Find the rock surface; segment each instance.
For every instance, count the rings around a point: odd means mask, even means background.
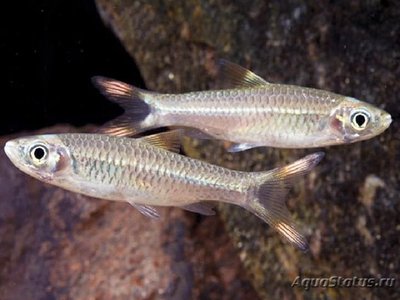
[[[92,199],[44,184],[22,173],[13,166],[4,153],[0,152],[0,300],[39,299],[233,299],[258,299],[257,295],[245,275],[236,250],[218,217],[202,218],[195,214],[176,209],[161,209],[162,217],[160,221],[146,218],[128,204]],[[77,128],[63,127],[45,129],[41,132],[78,132]],[[2,137],[0,141],[1,150],[6,140],[12,137]]]
[[[400,68],[400,7],[396,1],[250,1],[172,1],[96,0],[103,19],[119,37],[135,60],[149,89],[165,92],[177,92],[213,88],[215,82],[216,58],[224,58],[248,67],[269,81],[321,88],[368,101],[389,111],[395,119],[400,116],[398,103]],[[296,219],[303,225],[311,244],[311,252],[302,253],[282,242],[279,237],[257,219],[232,206],[220,206],[224,221],[240,252],[240,256],[256,290],[262,298],[328,298],[400,298],[399,289],[386,287],[378,288],[313,288],[309,291],[290,286],[296,276],[311,277],[397,277],[400,272],[400,260],[398,255],[400,226],[399,182],[400,178],[400,144],[399,125],[395,120],[390,129],[378,137],[361,143],[325,149],[327,156],[319,167],[293,189],[288,204]],[[243,170],[263,170],[295,160],[311,150],[257,149],[238,154],[227,154],[218,142],[188,141],[185,148],[188,154],[220,165]]]

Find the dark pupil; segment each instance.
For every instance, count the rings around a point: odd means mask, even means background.
[[[356,114],[355,120],[356,124],[360,127],[364,127],[362,126],[365,125],[366,119],[364,115],[360,114],[358,114],[357,116]]]
[[[34,149],[34,153],[33,153],[35,158],[39,160],[43,158],[45,155],[45,150],[43,148],[39,147]]]

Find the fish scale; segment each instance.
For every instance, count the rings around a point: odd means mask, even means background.
[[[174,131],[137,139],[116,137],[99,134],[66,134],[34,136],[8,141],[5,146],[5,152],[12,162],[21,170],[38,179],[74,192],[102,199],[128,202],[144,214],[153,218],[160,216],[154,206],[174,206],[208,215],[213,214],[213,210],[203,201],[218,201],[238,205],[248,210],[269,224],[289,241],[304,250],[307,248],[307,241],[295,226],[285,205],[284,200],[288,187],[292,184],[294,178],[300,177],[311,170],[323,158],[323,153],[311,154],[286,166],[263,172],[243,172],[231,170],[177,154],[167,149],[176,151],[180,131]]]
[[[248,91],[251,93],[260,92],[254,96],[248,95],[245,91],[237,90],[229,90],[231,93],[236,92],[236,96],[230,95],[221,97],[219,93],[214,91],[198,93],[192,93],[192,95],[183,94],[172,97],[167,94],[160,97],[155,96],[149,101],[155,103],[156,110],[162,112],[164,116],[167,116],[163,121],[167,123],[169,119],[184,126],[190,126],[191,119],[189,118],[194,115],[205,115],[215,120],[220,115],[227,115],[249,121],[254,123],[255,119],[259,118],[259,115],[264,116],[268,114],[270,122],[276,124],[275,120],[280,115],[285,115],[287,118],[292,116],[306,120],[310,115],[317,114],[326,115],[329,109],[333,107],[334,103],[328,95],[328,92],[323,93],[325,98],[317,97],[316,98],[320,105],[306,105],[302,94],[297,94],[286,88],[275,88],[271,89],[266,87],[261,93],[260,89],[255,89]],[[309,98],[313,98],[313,92],[308,92]],[[292,129],[286,128],[284,123],[280,123],[288,131]],[[191,98],[190,103],[186,98]],[[246,113],[252,111],[251,115]],[[329,99],[325,102],[323,99]],[[281,103],[277,106],[275,103]]]
[[[197,186],[196,193],[201,193],[201,187],[209,185],[211,181],[215,186],[215,175],[218,174],[213,166],[193,165],[204,175],[200,176],[192,173],[190,177],[185,170],[191,168],[193,163],[186,161],[186,158],[177,154],[167,152],[169,156],[165,156],[165,151],[157,149],[148,149],[149,146],[138,143],[134,140],[127,139],[123,144],[117,138],[117,140],[104,136],[99,136],[96,138],[105,138],[102,142],[103,148],[107,145],[114,144],[110,152],[119,153],[110,164],[117,169],[123,168],[121,178],[116,180],[121,185],[128,186],[135,185],[135,179],[141,188],[145,186],[142,182],[147,182],[147,188],[158,185],[173,184],[193,184]],[[107,184],[113,181],[112,174],[107,174],[104,169],[99,167],[99,163],[107,163],[101,159],[102,148],[97,148],[90,151],[86,151],[82,148],[96,142],[92,137],[84,138],[80,135],[77,142],[71,142],[71,137],[66,137],[62,136],[61,139],[70,149],[70,151],[77,160],[82,162],[82,168],[78,168],[77,175],[81,175],[85,180],[100,179],[104,178],[103,184]],[[238,176],[232,173],[224,174],[227,178],[220,185],[220,187],[227,186],[226,182]],[[97,155],[99,159],[92,159],[95,152],[99,152]],[[165,162],[162,166],[158,163],[161,161]],[[84,170],[89,166],[89,172]],[[170,158],[171,153],[174,157]]]
[[[222,139],[235,143],[227,150],[234,152],[261,146],[268,146],[280,148],[308,148],[344,144],[368,139],[382,133],[391,124],[391,116],[386,112],[363,101],[322,90],[300,86],[269,83],[252,72],[234,64],[223,61],[221,76],[226,77],[232,88],[221,90],[202,91],[179,94],[162,94],[146,91],[115,80],[96,76],[93,81],[104,95],[124,108],[126,113],[111,121],[102,128],[101,132],[119,136],[131,135],[152,128],[171,126],[191,128],[187,133],[197,137]]]

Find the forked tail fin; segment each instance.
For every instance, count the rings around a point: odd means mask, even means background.
[[[296,179],[311,171],[320,161],[324,157],[324,152],[318,152],[313,154],[309,155],[286,166],[263,172],[259,172],[255,174],[256,180],[259,184],[250,192],[254,193],[254,198],[247,201],[244,207],[266,222],[283,236],[287,240],[298,247],[303,250],[307,250],[308,244],[305,238],[297,228],[293,221],[285,204],[285,197],[289,188]]]
[[[152,92],[146,91],[116,80],[98,76],[92,78],[93,83],[105,97],[121,106],[125,111],[123,115],[107,123],[98,130],[102,133],[117,136],[128,136],[136,134],[153,127],[151,120],[152,107],[146,100],[146,96],[152,94]]]

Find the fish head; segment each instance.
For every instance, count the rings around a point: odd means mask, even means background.
[[[34,136],[15,139],[7,142],[4,148],[6,154],[11,161],[17,168],[31,176],[45,182],[54,183],[53,181],[61,179],[66,172],[72,168],[72,160],[69,152],[60,139],[55,135],[40,135],[38,136]]]
[[[365,102],[349,97],[344,97],[344,100],[335,108],[333,110],[330,116],[330,126],[337,138],[337,143],[351,143],[368,139],[379,135],[389,127],[392,121],[391,115],[385,111]]]

